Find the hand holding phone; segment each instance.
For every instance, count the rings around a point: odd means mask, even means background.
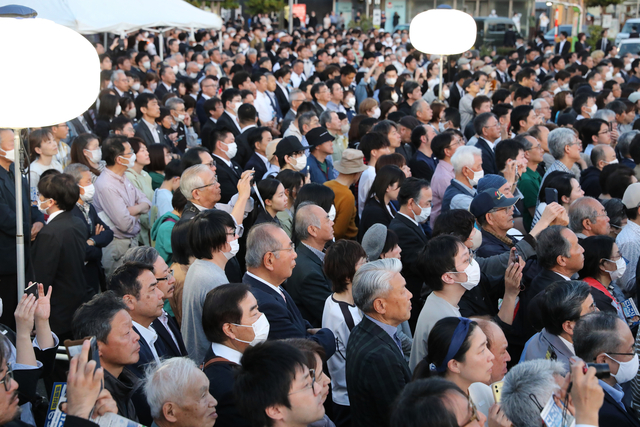
[[[546,188],[545,191],[545,201],[548,205],[552,203],[558,203],[558,193],[556,189],[552,188]]]

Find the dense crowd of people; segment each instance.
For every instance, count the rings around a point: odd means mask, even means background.
[[[66,423],[91,427],[98,416],[112,413],[146,426],[169,427],[255,426],[374,427],[530,427],[542,425],[640,427],[637,285],[640,243],[640,57],[618,54],[605,33],[592,52],[581,35],[573,48],[563,32],[554,47],[540,33],[527,43],[514,33],[515,48],[505,56],[480,56],[478,49],[451,58],[421,53],[412,46],[406,31],[346,29],[333,14],[320,22],[316,20],[287,34],[265,16],[227,23],[220,31],[167,31],[164,47],[156,35],[143,31],[96,46],[101,62],[101,91],[93,107],[72,121],[23,133],[24,147],[14,146],[14,131],[0,128],[0,384],[0,425],[43,427],[54,382],[67,382]],[[22,169],[27,293],[17,294],[15,177]],[[86,338],[81,351],[68,361],[57,349]]]

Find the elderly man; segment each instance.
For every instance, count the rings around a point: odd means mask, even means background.
[[[135,163],[135,154],[126,138],[122,136],[112,136],[103,142],[102,149],[106,167],[95,182],[95,189],[94,204],[101,218],[114,232],[114,239],[103,249],[103,266],[108,277],[122,262],[122,257],[129,248],[138,245],[137,236],[140,230],[140,216],[147,213],[151,207],[151,203],[143,193],[135,187],[131,183],[124,175],[126,170]]]
[[[186,113],[185,101],[178,97],[169,98],[165,103],[165,107],[168,108],[173,119],[172,130],[177,132],[177,144],[174,145],[179,151],[180,153],[184,153],[187,148],[198,146],[198,136],[195,131],[192,124],[190,115]]]
[[[594,363],[607,364],[611,373],[608,377],[600,379],[599,383],[605,393],[604,402],[599,412],[600,426],[639,427],[640,423],[631,406],[632,394],[626,384],[635,378],[638,372],[638,356],[635,351],[633,334],[627,324],[616,316],[604,313],[593,313],[580,319],[576,324],[574,330],[574,345],[576,356],[581,358],[587,363]]]
[[[487,348],[494,356],[490,384],[492,384],[498,381],[502,381],[508,371],[507,367],[507,363],[511,361],[511,357],[508,351],[508,346],[509,344],[505,335],[501,328],[495,321],[478,318],[471,318],[476,322],[487,338]]]
[[[176,88],[174,86],[176,82],[176,72],[171,68],[173,67],[165,66],[159,70],[159,76],[161,80],[158,85],[154,93],[159,99],[163,99],[166,94],[176,92]]]
[[[415,101],[411,107],[411,114],[421,122],[422,124],[427,125],[429,124],[431,120],[433,115],[433,111],[427,102],[423,98]]]
[[[303,318],[293,298],[286,290],[281,287],[282,283],[290,277],[295,266],[297,255],[294,245],[286,233],[278,226],[268,223],[264,223],[251,228],[247,238],[247,249],[245,257],[247,271],[243,278],[243,283],[250,285],[252,292],[257,300],[261,310],[266,316],[270,324],[269,339],[306,338],[316,341],[326,349],[328,358],[335,352],[335,337],[329,329],[312,329],[311,324]]]
[[[476,195],[471,203],[470,208],[471,213],[475,216],[478,224],[481,228],[482,234],[482,243],[476,252],[478,256],[486,258],[506,252],[510,251],[515,244],[515,239],[508,235],[507,231],[513,227],[513,220],[514,206],[518,199],[506,197],[501,191],[495,188],[490,188]]]
[[[187,358],[176,358],[163,361],[147,372],[144,384],[144,389],[153,419],[152,427],[213,427],[216,421],[216,410],[217,400],[208,392],[209,380],[193,361]]]
[[[133,98],[132,94],[131,94],[129,85],[128,78],[123,70],[115,70],[111,76],[111,83],[113,87],[116,91],[120,97],[128,97]]]
[[[451,160],[455,174],[455,177],[445,191],[442,202],[441,214],[453,209],[461,209],[468,210],[474,197],[477,193],[475,188],[480,180],[484,175],[482,167],[483,161],[482,156],[482,152],[479,148],[471,146],[464,146],[457,149]]]
[[[628,221],[616,238],[616,242],[621,254],[628,262],[625,273],[617,282],[624,292],[630,292],[635,289],[636,283],[636,270],[640,253],[640,183],[633,183],[625,190],[622,201],[625,207],[625,211]]]
[[[352,291],[355,304],[364,314],[362,321],[352,330],[347,346],[346,378],[351,409],[352,423],[354,427],[388,426],[390,410],[394,401],[411,378],[411,374],[404,358],[400,341],[396,333],[398,325],[410,318],[412,293],[405,288],[405,281],[401,274],[402,264],[398,259],[391,258],[374,261],[360,267],[354,278]]]
[[[607,212],[601,203],[593,197],[583,197],[574,201],[569,208],[569,226],[579,239],[584,239],[591,236],[602,235],[609,235],[610,230],[609,219]]]
[[[551,284],[542,295],[540,308],[542,313],[538,316],[542,321],[543,329],[529,340],[521,357],[521,361],[539,359],[547,359],[556,360],[562,363],[567,371],[571,364],[569,358],[575,355],[573,343],[574,329],[577,321],[583,316],[597,310],[588,284],[581,281],[563,281]]]
[[[591,150],[590,159],[592,166],[590,166],[581,173],[580,178],[580,185],[586,195],[597,199],[602,193],[600,182],[600,178],[601,172],[606,165],[619,163],[615,152],[615,150],[609,145],[600,144],[602,145],[597,145]]]
[[[535,115],[543,118],[543,122],[546,123],[550,121],[551,117],[551,109],[549,104],[546,100],[542,98],[538,98],[533,101],[532,104]]]
[[[300,310],[301,315],[314,327],[321,327],[324,302],[332,293],[331,281],[325,275],[323,269],[324,255],[323,251],[327,243],[333,240],[334,236],[333,227],[334,223],[330,218],[328,213],[321,207],[311,202],[302,202],[296,210],[295,219],[295,232],[300,242],[296,251],[297,255],[296,265],[285,286]]]
[[[548,136],[548,144],[550,152],[555,160],[547,169],[541,183],[542,186],[547,176],[552,172],[558,170],[576,175],[572,169],[576,162],[580,162],[581,144],[574,130],[567,128],[558,128],[550,132]],[[578,169],[577,179],[579,179],[579,171]]]
[[[104,370],[104,386],[111,394],[117,405],[118,414],[133,421],[137,421],[136,409],[131,397],[136,388],[138,379],[126,366],[138,363],[140,348],[139,341],[140,337],[134,330],[131,317],[123,300],[111,291],[108,291],[97,295],[90,301],[82,305],[75,313],[72,322],[74,338],[95,337],[97,341],[101,366]]]
[[[250,427],[249,421],[237,410],[237,402],[233,392],[233,387],[235,383],[235,374],[240,366],[243,353],[249,348],[266,341],[269,331],[269,323],[265,315],[259,311],[257,301],[251,292],[249,286],[244,284],[224,284],[208,292],[203,307],[203,328],[208,340],[212,343],[204,358],[203,371],[210,380],[209,391],[218,402],[217,411],[219,417],[217,422],[218,426],[227,427]]]
[[[500,137],[500,125],[497,116],[492,113],[483,113],[474,118],[473,122],[476,133],[478,136],[476,147],[481,150],[482,156],[482,169],[485,174],[498,174],[498,170],[494,151],[496,142]]]

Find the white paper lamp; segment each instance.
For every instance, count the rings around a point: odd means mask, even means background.
[[[452,9],[431,9],[417,15],[411,20],[409,33],[411,44],[419,51],[429,54],[450,55],[458,54],[469,50],[475,43],[477,31],[476,23],[472,16],[464,12]]]
[[[72,30],[45,19],[19,19],[2,17],[0,21],[0,57],[4,59],[0,70],[0,128],[11,128],[16,129],[54,125],[71,120],[86,111],[95,101],[100,89],[100,62],[96,50],[87,39]]]

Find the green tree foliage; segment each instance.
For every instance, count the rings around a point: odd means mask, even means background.
[[[609,5],[615,5],[623,3],[624,0],[586,0],[585,3],[585,7],[599,7],[597,6],[605,7]]]
[[[263,13],[280,12],[284,9],[285,5],[284,0],[248,0],[245,4],[244,8],[249,15],[254,15],[259,13]]]
[[[373,28],[373,23],[371,18],[362,17],[360,23],[357,23],[353,20],[350,21],[347,27],[351,29],[359,28],[364,32],[366,32]]]

